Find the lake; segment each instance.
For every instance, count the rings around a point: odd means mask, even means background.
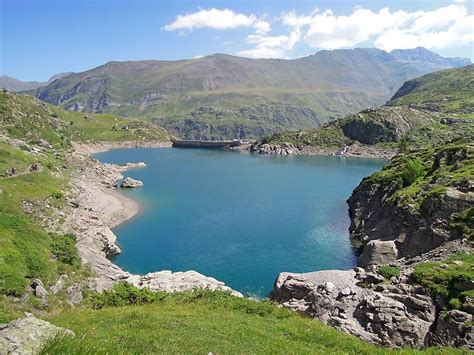
[[[120,163],[145,161],[147,168],[128,171],[123,175],[142,180],[145,186],[139,189],[121,190],[124,194],[140,202],[141,209],[138,215],[114,229],[123,252],[112,260],[126,270],[136,274],[162,270],[183,271],[191,269],[224,282],[234,289],[259,297],[266,296],[280,272],[306,272],[327,269],[347,269],[356,266],[356,256],[350,242],[348,228],[350,223],[346,200],[362,178],[380,169],[385,161],[372,159],[309,156],[271,156],[220,150],[139,148],[113,150],[95,155],[101,162]]]

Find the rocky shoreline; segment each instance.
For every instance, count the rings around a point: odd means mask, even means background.
[[[135,141],[117,144],[97,144],[92,146],[76,145],[75,150],[69,158],[74,164],[80,167],[72,179],[71,192],[68,197],[70,207],[63,228],[72,228],[76,234],[78,250],[84,264],[88,265],[95,274],[93,278],[89,279],[87,287],[94,290],[99,291],[112,287],[117,281],[126,281],[140,288],[146,287],[152,290],[170,292],[190,290],[196,288],[203,288],[227,291],[238,297],[243,297],[240,293],[228,287],[222,282],[194,271],[172,272],[167,270],[141,275],[132,274],[122,269],[106,258],[121,252],[112,229],[131,218],[139,212],[139,204],[116,191],[117,181],[123,179],[122,173],[133,168],[143,167],[143,164],[127,164],[123,166],[102,163],[90,157],[91,153],[116,148],[136,147]],[[160,142],[153,142],[139,147],[167,147],[170,145]]]
[[[258,142],[246,148],[250,151],[261,154],[280,155],[304,155],[327,156],[352,157],[382,159],[389,159],[396,155],[396,150],[391,148],[385,147],[373,146],[356,143],[350,145],[342,146],[338,148],[334,148],[322,146],[296,145],[290,143],[274,144],[258,143]]]
[[[73,143],[73,146],[76,153],[81,154],[93,154],[107,151],[113,149],[136,148],[167,148],[172,146],[172,142],[150,141],[128,141],[118,142],[103,141],[99,142],[87,144],[83,143]]]
[[[340,330],[381,346],[396,347],[455,346],[474,350],[474,330],[472,326],[472,314],[459,310],[440,311],[443,305],[441,299],[434,299],[421,287],[413,283],[410,276],[414,268],[419,262],[441,260],[448,254],[469,251],[468,245],[460,241],[454,241],[421,256],[417,260],[402,259],[393,264],[401,270],[400,275],[387,282],[377,271],[376,267],[365,269],[358,267],[353,270],[330,270],[298,274],[281,272],[276,281],[270,298],[288,308],[317,319]]]

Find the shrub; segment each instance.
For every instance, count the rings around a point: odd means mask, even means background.
[[[456,288],[456,284],[469,282],[474,280],[474,273],[473,269],[474,261],[474,256],[470,254],[456,254],[445,261],[444,263],[440,262],[425,262],[416,266],[412,276],[415,282],[426,287],[432,295],[440,295],[446,298],[458,298],[461,294],[461,290]]]
[[[55,199],[59,200],[63,198],[63,193],[60,191],[54,191],[56,192],[52,192],[51,196]]]
[[[91,296],[91,301],[93,309],[100,309],[104,307],[132,305],[141,305],[155,302],[156,300],[160,300],[166,297],[166,294],[161,292],[154,292],[147,289],[140,289],[126,282],[121,282],[116,284],[112,290],[106,290],[101,293],[96,293]]]
[[[461,303],[459,299],[457,298],[452,298],[449,302],[449,307],[452,309],[460,309],[461,307]]]
[[[396,267],[387,265],[383,265],[378,267],[378,273],[383,276],[387,280],[400,275],[400,270]]]
[[[20,297],[23,293],[27,284],[26,279],[20,275],[19,275],[18,271],[13,268],[10,265],[4,264],[0,266],[0,294],[10,295],[13,296]]]
[[[55,236],[51,246],[52,253],[56,256],[58,260],[66,264],[73,265],[79,263],[79,257],[76,245],[76,239],[75,235],[71,234],[67,234],[63,236]]]
[[[423,166],[421,161],[417,158],[415,159],[411,159],[406,162],[404,171],[402,172],[401,176],[403,183],[405,187],[410,185],[414,183],[421,175],[422,177],[423,170]]]

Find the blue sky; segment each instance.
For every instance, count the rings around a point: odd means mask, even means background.
[[[83,71],[113,60],[172,59],[192,58],[215,53],[225,53],[250,57],[294,58],[312,54],[319,50],[360,47],[377,47],[388,51],[394,48],[412,48],[420,45],[446,56],[462,56],[474,59],[473,48],[474,31],[473,0],[438,1],[434,0],[366,1],[253,0],[217,1],[163,0],[0,0],[0,73],[24,80],[45,80],[57,73],[69,71]]]

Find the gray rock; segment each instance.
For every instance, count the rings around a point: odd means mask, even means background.
[[[340,291],[340,295],[344,297],[351,296],[349,295],[353,294],[353,289],[352,291],[350,287],[347,287],[345,288]]]
[[[153,291],[159,291],[171,293],[199,289],[218,290],[228,292],[233,295],[239,297],[244,297],[241,293],[231,289],[222,282],[210,277],[205,276],[193,270],[184,272],[172,272],[168,270],[164,270],[164,271],[149,273],[145,275],[131,275],[126,281],[139,288],[147,288]]]
[[[333,283],[329,281],[325,283],[324,287],[326,292],[328,293],[332,293],[334,291],[334,287],[335,287]]]
[[[68,300],[71,304],[76,305],[80,304],[83,300],[82,289],[83,288],[82,283],[76,283],[66,289],[66,293],[68,298]]]
[[[473,318],[471,314],[457,310],[451,310],[446,312],[442,312],[439,317],[436,327],[435,333],[432,340],[433,344],[454,346],[459,347],[465,347],[470,350],[474,350],[474,328],[472,324]]]
[[[55,284],[49,290],[51,294],[55,294],[59,292],[63,288],[68,277],[66,274],[64,274],[60,276]]]
[[[398,257],[398,252],[394,241],[390,241],[370,240],[364,247],[363,252],[358,259],[358,264],[361,266],[366,267],[370,265],[383,265],[390,264],[396,261]]]
[[[136,188],[144,186],[142,181],[133,179],[129,177],[128,177],[124,179],[120,185],[121,188]]]
[[[383,276],[373,272],[369,272],[368,274],[367,272],[361,280],[368,284],[377,284],[385,280]]]
[[[46,289],[43,286],[39,285],[34,289],[34,291],[35,297],[43,299],[46,299],[48,294]]]
[[[67,334],[73,336],[74,334],[72,331],[62,328],[57,327],[45,321],[38,319],[31,315],[27,316],[27,317],[15,320],[7,324],[0,325],[0,354],[35,354],[39,352],[46,341],[51,338],[60,333]]]

